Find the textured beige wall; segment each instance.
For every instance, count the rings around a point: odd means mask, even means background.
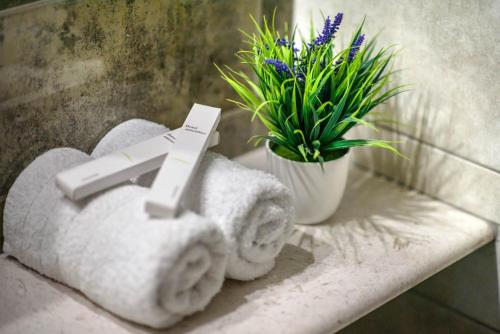
[[[117,124],[132,117],[144,118],[163,123],[170,127],[180,126],[193,101],[223,107],[223,115],[219,129],[222,139],[221,143],[215,150],[232,157],[254,147],[246,141],[253,135],[264,131],[258,122],[250,123],[250,116],[245,111],[237,110],[226,99],[235,97],[231,89],[219,76],[212,63],[225,64],[238,68],[239,64],[234,54],[242,45],[242,37],[238,28],[250,31],[254,28],[249,16],[272,15],[273,9],[278,8],[278,24],[292,20],[292,2],[285,0],[176,0],[139,1],[127,0],[104,1],[89,0],[41,0],[22,6],[0,11],[0,223],[4,203],[8,189],[21,170],[38,155],[51,148],[62,146],[70,146],[89,152],[104,133]]]
[[[362,164],[417,189],[493,221],[500,222],[500,128],[500,34],[500,0],[418,0],[388,0],[384,1],[366,0],[305,1],[295,0],[295,20],[301,29],[308,29],[312,14],[319,29],[321,18],[320,9],[328,16],[341,11],[346,14],[340,35],[347,33],[348,38],[356,25],[366,14],[366,34],[368,39],[380,31],[380,45],[398,44],[401,51],[396,66],[403,70],[399,76],[400,82],[412,84],[412,90],[399,96],[388,104],[381,107],[378,111],[386,111],[403,125],[384,125],[385,131],[378,133],[357,129],[360,135],[400,140],[405,143],[399,146],[412,159],[407,162],[379,150],[367,149],[356,149],[355,160]]]
[[[2,159],[0,163],[0,188],[8,187],[21,167],[38,154],[55,146],[66,145],[89,151],[103,133],[117,123],[132,117],[142,117],[165,123],[172,127],[179,126],[194,101],[228,109],[233,107],[224,99],[231,96],[231,91],[219,77],[212,63],[237,65],[234,53],[241,46],[241,36],[236,27],[250,28],[249,13],[257,14],[260,8],[257,1],[207,1],[110,1],[53,1],[43,6],[0,17],[0,118]]]
[[[11,8],[0,12],[0,214],[9,187],[22,169],[38,155],[53,147],[70,146],[89,152],[104,133],[118,123],[133,117],[139,117],[161,122],[171,127],[179,127],[194,101],[222,107],[224,111],[221,126],[222,144],[216,149],[231,156],[252,148],[246,141],[260,128],[257,123],[250,124],[246,112],[236,110],[226,99],[234,96],[231,89],[219,76],[213,63],[239,67],[234,53],[243,45],[239,27],[250,31],[253,26],[248,15],[260,16],[262,9],[261,0],[231,0],[91,1],[40,1],[17,8]]]

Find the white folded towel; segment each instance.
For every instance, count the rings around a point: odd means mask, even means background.
[[[106,155],[117,150],[128,147],[141,142],[163,134],[169,131],[169,128],[157,123],[141,119],[131,119],[117,125],[113,128],[100,140],[91,153],[91,157],[95,159]],[[140,185],[152,185],[157,173],[156,171],[151,171],[131,180],[131,181]]]
[[[192,183],[185,202],[187,207],[219,224],[223,231],[228,243],[229,259],[226,277],[242,280],[250,280],[264,275],[274,267],[276,257],[280,252],[293,228],[293,209],[289,191],[273,176],[267,173],[246,168],[215,153],[207,152],[198,172]],[[136,119],[122,123],[109,132],[97,146],[92,155],[96,157],[104,155],[125,147],[120,145],[127,137],[127,145],[132,145],[155,136],[156,132],[148,135],[151,124],[147,121]],[[137,183],[148,188],[154,179],[154,174],[147,178],[140,178]],[[131,127],[135,128],[134,133],[142,133],[137,141],[131,141],[129,135]]]
[[[93,150],[91,154],[91,158],[96,158],[101,157],[110,153],[152,138],[164,134],[170,130],[166,127],[157,123],[142,119],[131,119],[117,125],[108,132],[99,142]]]
[[[249,280],[262,276],[271,270],[275,264],[275,259],[285,244],[293,228],[293,209],[289,190],[272,175],[258,170],[249,169],[216,153],[208,152],[201,164],[199,172],[193,181],[186,199],[187,207],[200,214],[218,223],[225,235],[230,253],[227,268],[226,277],[242,280]]]
[[[222,233],[217,225],[191,212],[186,212],[176,219],[152,219],[143,212],[143,198],[149,190],[135,185],[125,185],[114,188],[77,203],[67,200],[55,186],[55,175],[60,171],[89,160],[87,155],[72,149],[54,149],[40,156],[21,173],[9,191],[6,201],[4,215],[4,251],[43,274],[78,289],[98,304],[122,317],[157,328],[167,327],[187,315],[203,309],[221,287],[227,262],[227,251]]]

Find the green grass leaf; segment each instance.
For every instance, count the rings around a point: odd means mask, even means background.
[[[352,35],[348,47],[338,50],[333,39],[322,45],[313,45],[316,37],[313,29],[308,40],[294,27],[291,36],[287,24],[281,33],[275,28],[275,10],[270,22],[264,17],[260,24],[254,17],[250,18],[255,26],[255,33],[242,32],[245,48],[237,52],[236,56],[247,71],[235,70],[227,66],[223,69],[215,65],[221,76],[232,88],[240,98],[240,101],[230,99],[237,107],[252,113],[252,120],[259,119],[268,130],[268,135],[255,137],[255,141],[269,140],[277,153],[289,159],[306,162],[315,161],[322,163],[339,157],[352,147],[366,146],[384,148],[396,154],[401,155],[392,145],[394,143],[375,139],[363,139],[347,140],[343,137],[353,126],[362,125],[376,130],[375,125],[364,118],[377,106],[405,91],[406,85],[391,85],[397,71],[393,70],[393,60],[397,53],[392,46],[376,48],[376,36],[367,41],[357,52],[353,60],[349,57],[353,43],[364,31],[364,20],[356,29]],[[297,34],[301,36],[301,51],[295,51],[289,44]],[[282,68],[266,63],[267,58],[282,62],[286,67]],[[286,41],[285,45],[275,42],[282,37]]]

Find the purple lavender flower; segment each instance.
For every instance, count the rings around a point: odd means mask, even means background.
[[[314,42],[314,45],[322,45],[326,43],[329,39],[330,35],[330,29],[331,21],[329,15],[325,20],[323,29],[321,33],[316,39]]]
[[[334,73],[337,74],[339,70],[340,65],[341,65],[344,60],[343,56],[342,58],[341,56],[334,64]]]
[[[331,31],[332,38],[334,38],[334,34],[338,31],[343,18],[343,13],[341,12],[339,12],[335,17],[333,22],[330,28],[330,33]]]
[[[349,63],[353,61],[354,58],[359,50],[362,43],[363,43],[365,36],[366,35],[362,34],[353,42],[350,52],[348,56],[348,61]]]
[[[304,73],[300,72],[297,72],[295,75],[299,82],[303,82],[305,81],[305,77]]]
[[[305,76],[302,70],[299,66],[294,65],[292,68],[292,71],[297,79],[302,82],[305,80]]]
[[[287,46],[288,44],[285,38],[279,38],[277,39],[276,40],[276,45],[281,46]]]
[[[265,62],[266,64],[274,66],[278,74],[286,74],[286,75],[290,74],[290,70],[288,66],[288,65],[277,59],[266,59]]]
[[[329,15],[325,20],[323,29],[320,35],[316,38],[314,42],[311,46],[318,46],[323,45],[327,43],[332,40],[335,36],[335,34],[338,30],[342,21],[343,17],[343,13],[339,12],[335,17],[333,22],[331,22]]]
[[[299,49],[297,48],[295,48],[295,42],[289,42],[284,38],[277,38],[275,42],[277,46],[282,46],[290,48],[295,53],[299,51]]]

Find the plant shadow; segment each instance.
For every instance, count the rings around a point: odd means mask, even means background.
[[[447,132],[442,128],[449,125],[439,118],[439,105],[432,96],[431,92],[410,92],[407,97],[396,96],[378,110],[372,112],[375,117],[382,107],[386,108],[384,112],[391,118],[390,124],[375,122],[379,129],[378,133],[369,129],[358,127],[354,130],[354,135],[372,138],[379,138],[394,142],[396,147],[409,159],[404,159],[386,150],[374,149],[360,149],[354,152],[354,164],[359,167],[385,177],[408,189],[412,189],[453,205],[457,204],[457,191],[463,191],[464,184],[473,183],[473,176],[468,174],[465,182],[461,177],[463,166],[451,152],[459,151],[463,145],[459,140],[453,146],[443,150],[434,144],[443,140],[440,136],[444,136]],[[463,181],[458,185],[458,180]]]
[[[389,182],[383,177],[375,177],[370,173],[354,168],[350,172],[348,186],[337,212],[323,223],[312,226],[301,226],[296,229],[290,241],[294,244],[313,253],[316,262],[320,261],[327,257],[334,255],[340,261],[360,264],[373,255],[370,250],[375,249],[382,250],[382,254],[389,255],[399,251],[403,251],[410,246],[424,245],[431,242],[430,237],[435,231],[437,221],[442,222],[439,228],[442,233],[448,231],[458,233],[455,225],[443,218],[449,208],[446,204],[441,203],[427,196],[408,190],[393,182]]]

